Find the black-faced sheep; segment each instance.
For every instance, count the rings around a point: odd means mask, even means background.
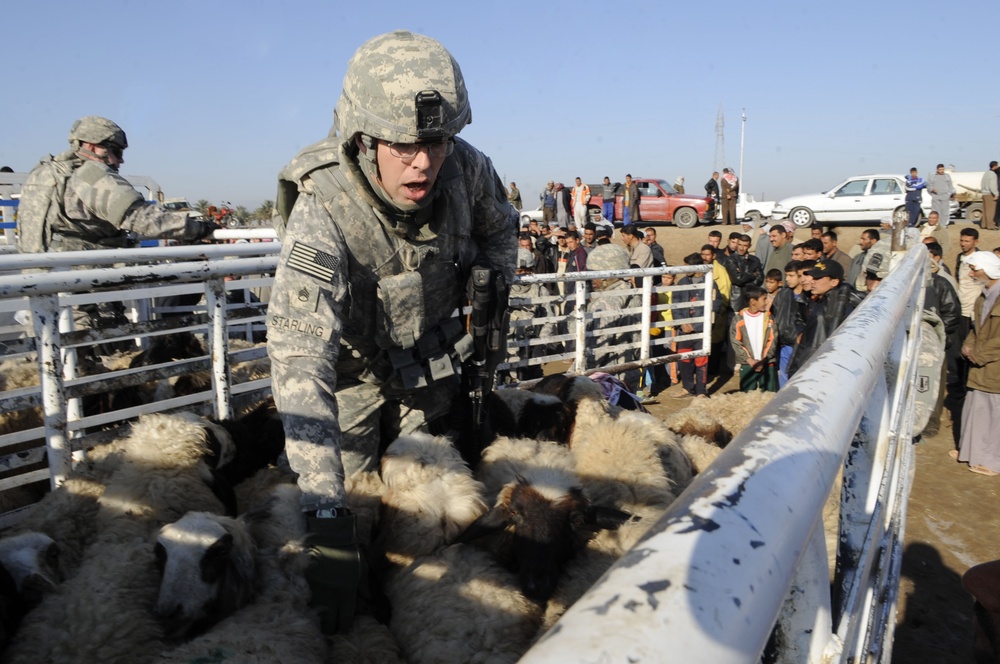
[[[524,653],[539,623],[542,608],[520,593],[515,576],[500,566],[490,552],[459,544],[448,543],[486,509],[481,487],[448,439],[416,434],[402,437],[390,445],[382,461],[382,476],[387,488],[383,496],[384,510],[379,533],[391,564],[385,579],[385,592],[392,605],[391,630],[409,663],[514,662]]]
[[[585,495],[580,480],[576,474],[572,455],[566,447],[553,442],[524,439],[499,438],[485,450],[477,474],[486,487],[488,496],[496,496],[493,507],[477,519],[459,538],[459,542],[471,542],[489,535],[492,539],[488,546],[505,566],[517,572],[521,589],[529,597],[543,602],[550,596],[567,561],[600,529],[617,527],[630,517],[619,510],[592,503]]]
[[[674,435],[650,415],[625,410],[616,419],[606,414],[601,417],[598,403],[581,403],[578,415],[594,421],[590,426],[576,429],[570,450],[585,493],[592,501],[615,507],[635,516],[618,528],[599,532],[567,563],[547,606],[543,627],[547,629],[618,559],[635,544],[658,519],[690,481],[692,474],[690,463],[674,440]]]
[[[300,505],[300,493],[297,486],[280,480],[271,489],[265,506],[246,516],[246,523],[257,549],[254,560],[256,597],[197,637],[159,654],[155,661],[168,662],[225,661],[240,662],[293,662],[306,664],[327,662],[327,649],[316,614],[307,606],[311,594],[303,573],[310,560],[302,543],[305,536],[305,525]]]
[[[255,545],[244,523],[232,518],[204,512],[189,512],[176,522],[161,527],[154,550],[161,581],[155,612],[163,622],[167,638],[179,638],[199,632],[248,603],[254,595],[255,561]]]

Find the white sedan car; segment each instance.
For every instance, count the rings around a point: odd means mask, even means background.
[[[889,216],[894,219],[907,218],[905,206],[905,185],[903,176],[878,174],[851,177],[827,192],[795,196],[778,201],[772,211],[772,219],[779,220],[789,218],[799,227],[807,227],[815,222],[838,225],[861,224],[867,225],[878,224],[883,217]],[[921,208],[924,216],[929,213],[931,205],[930,195],[925,188],[922,192]],[[952,201],[952,208],[957,207],[957,202]]]
[[[521,225],[528,225],[530,221],[542,222],[543,218],[543,210],[541,204],[537,208],[529,210],[525,209],[519,211]]]

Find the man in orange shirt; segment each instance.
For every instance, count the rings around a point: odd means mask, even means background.
[[[572,191],[572,207],[575,223],[578,228],[583,228],[587,222],[587,205],[591,197],[589,186],[582,183],[581,177],[576,177],[575,181],[575,185]]]

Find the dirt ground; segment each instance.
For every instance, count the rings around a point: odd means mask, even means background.
[[[960,576],[973,565],[1000,557],[1000,512],[997,508],[1000,477],[987,477],[970,473],[967,466],[951,459],[947,453],[956,446],[950,414],[946,411],[942,418],[940,434],[916,444],[916,472],[909,502],[893,657],[893,662],[954,664],[972,662],[972,606],[970,597],[961,589]],[[699,249],[710,230],[717,229],[723,233],[724,244],[732,227],[714,225],[687,229],[664,227],[658,229],[658,239],[671,266],[681,264],[683,256]],[[837,227],[840,249],[849,252],[856,244],[864,227]],[[684,406],[687,401],[663,395],[649,410],[663,417]],[[947,265],[953,266],[958,250],[959,232],[968,222],[960,221],[949,226],[950,248],[944,258]],[[982,232],[980,248],[990,250],[1000,245],[1000,232]],[[733,391],[738,387],[732,380],[725,385],[712,385],[709,390]],[[795,241],[801,242],[809,237],[807,230],[798,230]]]

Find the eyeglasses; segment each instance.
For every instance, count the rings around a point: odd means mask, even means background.
[[[391,155],[400,159],[406,163],[412,162],[421,150],[425,148],[430,158],[441,158],[449,156],[454,151],[454,142],[451,140],[429,143],[386,143]]]

